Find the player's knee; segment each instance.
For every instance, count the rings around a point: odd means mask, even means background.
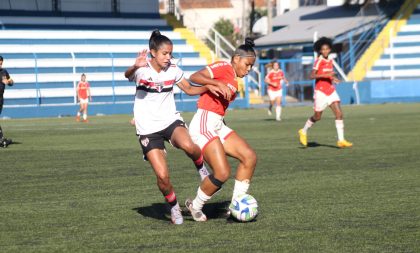
[[[215,172],[215,173],[213,177],[214,178],[215,178],[220,181],[224,183],[225,182],[229,179],[230,175],[230,170],[223,170],[225,171],[221,171]],[[210,178],[209,178],[210,180],[212,179]]]
[[[246,150],[245,150],[242,156],[243,157],[243,161],[242,161],[245,166],[249,168],[254,168],[256,164],[257,160],[257,156],[254,150],[250,148]]]
[[[191,141],[187,142],[186,142],[181,145],[181,147],[186,153],[192,155],[190,154],[194,154],[195,149],[199,147]]]
[[[336,113],[336,119],[338,120],[342,120],[343,118],[343,113],[340,111]]]
[[[314,122],[319,121],[321,119],[321,115],[319,114],[314,114],[314,116],[312,116],[311,120]]]

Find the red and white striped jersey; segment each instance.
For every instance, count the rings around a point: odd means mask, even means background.
[[[175,101],[174,97],[173,86],[181,81],[184,75],[183,71],[176,65],[172,64],[166,69],[159,72],[154,69],[150,63],[145,67],[139,68],[128,80],[136,82],[136,94],[134,106],[134,117],[135,117],[137,133],[143,135],[154,133],[164,129],[176,120],[181,118],[180,114],[176,109]]]

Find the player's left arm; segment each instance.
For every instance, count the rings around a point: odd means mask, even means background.
[[[5,74],[2,79],[4,79],[1,81],[9,86],[12,86],[14,83],[13,79],[12,79],[9,74],[5,69]]]
[[[92,102],[91,92],[90,87],[90,86],[88,83],[87,92],[89,99],[89,101]]]
[[[183,77],[181,81],[177,83],[178,87],[187,94],[191,96],[203,94],[202,93],[209,91],[218,96],[218,92],[220,92],[219,88],[215,86],[205,85],[207,86],[193,86],[184,78]]]

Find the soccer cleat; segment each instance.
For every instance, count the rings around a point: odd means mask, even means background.
[[[76,121],[79,122],[80,122],[80,116],[76,116]]]
[[[281,118],[276,117],[276,121],[281,121]]]
[[[193,200],[187,199],[185,203],[185,205],[188,209],[190,212],[192,216],[195,221],[198,221],[202,222],[207,220],[207,219],[206,215],[201,211],[203,210],[197,210],[193,208],[193,204],[192,201]]]
[[[353,145],[352,143],[347,141],[348,140],[343,140],[341,141],[337,141],[337,146],[340,148],[352,147]]]
[[[171,220],[173,224],[179,225],[183,223],[183,217],[181,211],[181,209],[178,204],[177,205],[171,208]]]
[[[203,165],[203,166],[200,170],[199,168],[199,173],[201,181],[202,181],[210,174],[204,164]]]
[[[298,131],[299,135],[299,139],[300,143],[304,146],[307,147],[307,136],[303,131],[303,129],[301,129]]]
[[[267,110],[268,116],[271,116],[272,114],[271,110]]]
[[[82,121],[85,123],[87,123],[90,122],[86,119]]]

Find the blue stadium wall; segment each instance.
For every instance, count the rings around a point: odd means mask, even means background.
[[[360,103],[363,104],[392,103],[415,102],[420,102],[420,79],[406,79],[402,80],[375,80],[360,82],[357,83],[357,88],[359,95]],[[352,104],[356,103],[356,93],[353,87],[353,83],[340,83],[337,87],[337,91],[339,94],[343,104]]]

